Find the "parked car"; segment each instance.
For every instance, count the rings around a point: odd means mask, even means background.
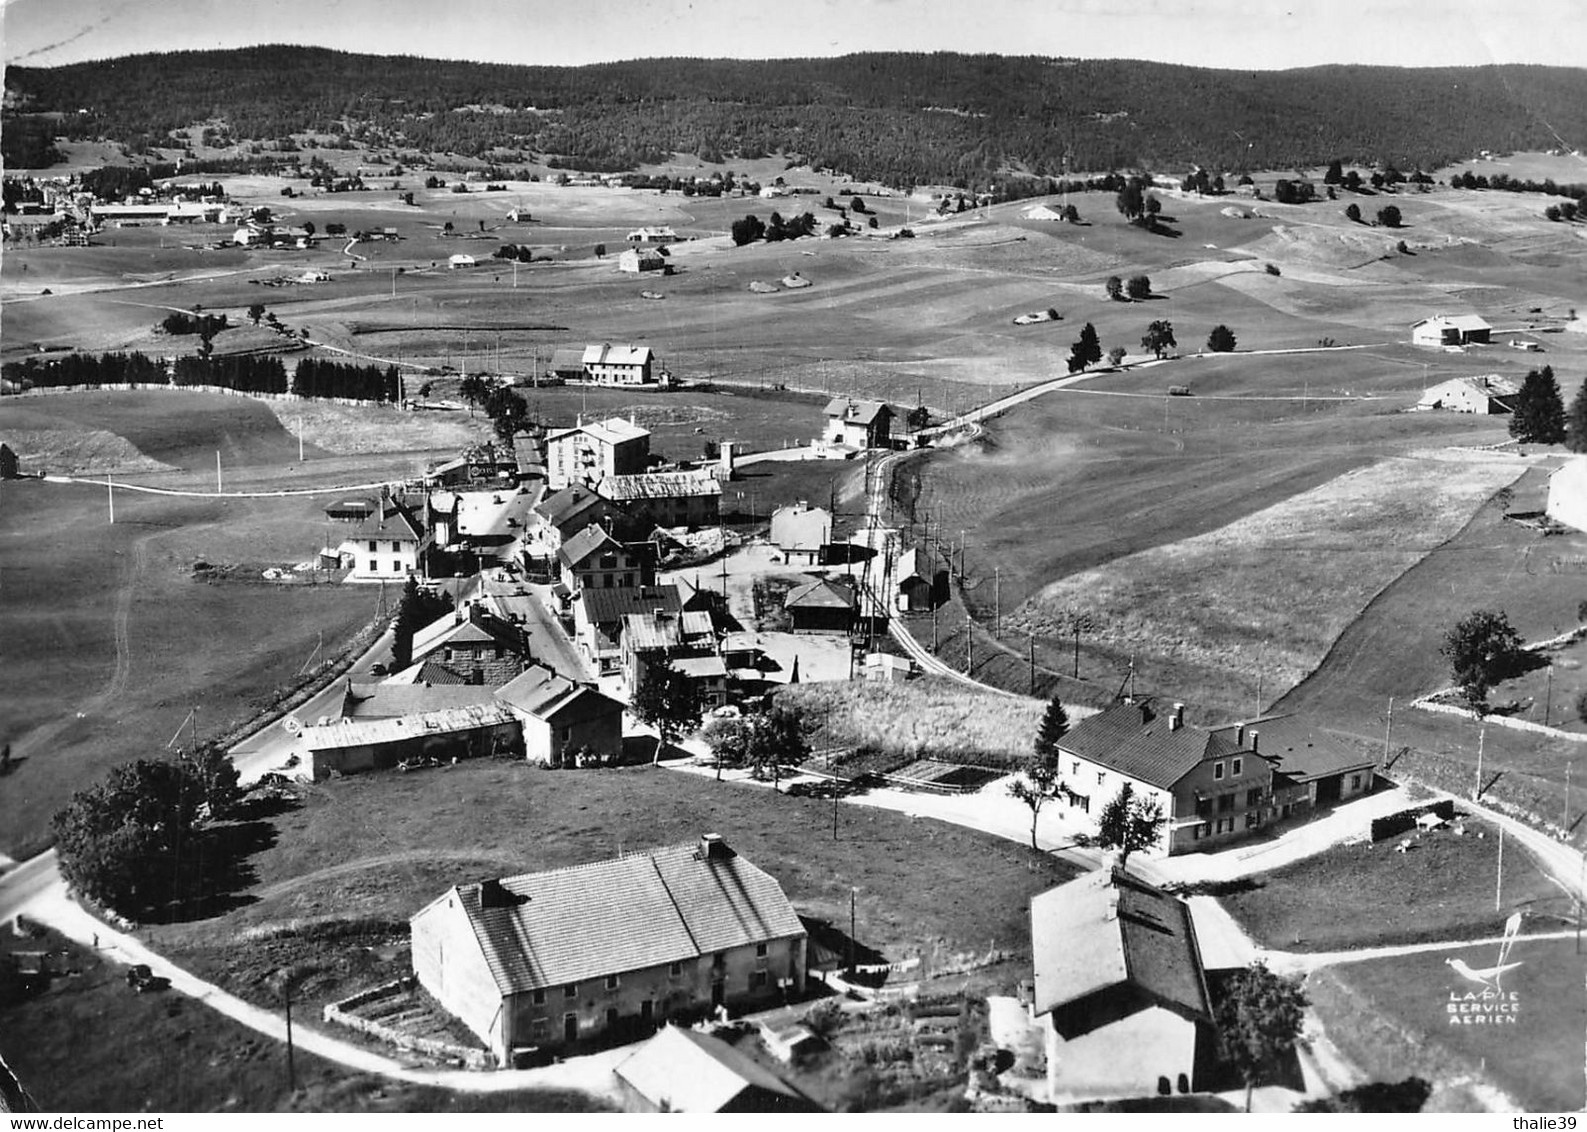
[[[167,989],[170,985],[170,980],[166,977],[154,975],[148,964],[136,964],[129,968],[126,974],[126,983],[140,994]]]

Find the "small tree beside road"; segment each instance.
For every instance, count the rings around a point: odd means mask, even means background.
[[[1160,840],[1166,820],[1157,798],[1136,797],[1131,784],[1126,782],[1115,797],[1105,804],[1099,816],[1097,842],[1101,848],[1117,850],[1119,857],[1119,868],[1125,868],[1130,853],[1154,847]]]
[[[669,663],[649,671],[632,700],[631,711],[636,718],[657,730],[658,740],[652,763],[658,763],[664,749],[672,744],[676,738],[698,727],[703,715],[703,706],[697,684]]]
[[[1160,360],[1168,350],[1177,346],[1171,322],[1164,320],[1156,320],[1149,324],[1148,330],[1141,340],[1142,348],[1151,353]]]
[[[1250,1111],[1252,1094],[1257,1080],[1282,1068],[1283,1061],[1293,1053],[1301,1033],[1308,1000],[1298,981],[1273,974],[1260,960],[1228,979],[1213,1011],[1221,1057],[1238,1071],[1246,1087],[1246,1112]]]

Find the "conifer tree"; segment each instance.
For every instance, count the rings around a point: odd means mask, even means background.
[[[1567,431],[1566,444],[1571,452],[1587,453],[1587,380],[1584,380],[1571,404],[1566,424]]]
[[[1566,440],[1566,423],[1564,407],[1551,367],[1545,366],[1542,370],[1529,372],[1517,397],[1509,426],[1510,435],[1523,443],[1556,444]]]

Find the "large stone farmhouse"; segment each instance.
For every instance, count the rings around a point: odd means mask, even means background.
[[[582,359],[584,373],[588,379],[598,384],[634,386],[652,383],[654,379],[652,372],[654,353],[650,347],[600,345],[586,345]]]
[[[638,1036],[668,1021],[697,1018],[717,1007],[754,1010],[803,991],[806,972],[806,931],[776,880],[737,854],[720,836],[707,834],[698,841],[573,867],[454,886],[411,919],[413,969],[420,984],[486,1044],[504,1066],[525,1050],[566,1052],[592,1040]]]
[[[1079,723],[1059,741],[1061,796],[1066,806],[1095,818],[1127,782],[1137,797],[1155,798],[1167,820],[1164,838],[1155,851],[1171,855],[1213,849],[1255,834],[1273,823],[1309,816],[1313,810],[1371,790],[1375,780],[1376,759],[1297,716],[1274,716],[1213,730],[1185,725],[1182,703],[1164,713],[1150,697],[1124,702]]]
[[[1035,990],[1030,1013],[1043,1023],[1050,1102],[1162,1096],[1199,1090],[1198,1065],[1205,1065],[1215,1039],[1209,994],[1196,933],[1188,904],[1117,868],[1096,871],[1035,896],[1030,905]]]

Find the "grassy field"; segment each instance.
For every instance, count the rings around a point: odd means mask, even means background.
[[[321,1002],[407,971],[406,919],[451,885],[490,876],[563,867],[645,847],[688,841],[713,830],[779,881],[800,913],[847,925],[851,885],[856,887],[860,942],[894,958],[986,951],[992,942],[1021,956],[1028,951],[1027,905],[1031,895],[1075,875],[1071,867],[989,835],[867,807],[841,809],[838,840],[831,839],[831,803],[779,796],[764,788],[653,768],[562,773],[538,770],[519,763],[479,762],[419,775],[367,775],[312,787],[301,807],[272,819],[270,845],[249,860],[256,881],[239,895],[238,909],[215,919],[146,929],[156,946],[247,998],[259,999],[268,974],[286,965],[295,970],[306,1000]]]
[[[1574,922],[1574,906],[1512,839],[1504,858],[1500,907],[1494,907],[1498,854],[1497,830],[1478,820],[1463,819],[1464,837],[1446,828],[1414,836],[1414,847],[1404,854],[1393,851],[1403,836],[1378,843],[1340,845],[1296,864],[1233,885],[1221,898],[1224,905],[1263,946],[1282,950],[1329,951],[1497,935],[1512,912],[1525,911],[1527,932],[1565,928]]]
[[[1489,1081],[1517,1100],[1524,1110],[1576,1112],[1587,1102],[1581,1048],[1587,1013],[1581,958],[1572,940],[1517,943],[1509,960],[1523,964],[1504,978],[1503,989],[1518,994],[1517,1024],[1510,1026],[1451,1025],[1448,1007],[1451,994],[1463,994],[1473,986],[1444,965],[1447,955],[1435,953],[1336,967],[1311,975],[1306,986],[1331,1040],[1353,1063],[1369,1067],[1374,1078],[1391,1082],[1415,1074],[1438,1084],[1424,1111],[1480,1111],[1469,1090],[1471,1081]],[[1462,955],[1475,968],[1492,962],[1492,949]]]
[[[139,995],[125,985],[124,968],[50,932],[28,940],[8,933],[0,941],[0,955],[18,950],[66,951],[76,974],[54,978],[42,992],[0,1006],[0,1053],[44,1112],[260,1112],[283,1111],[346,1112],[597,1111],[600,1105],[583,1094],[553,1090],[529,1090],[476,1096],[386,1080],[354,1072],[299,1050],[295,1055],[295,1092],[288,1078],[285,1047],[176,992]]]
[[[1092,623],[1088,639],[1149,667],[1155,680],[1206,707],[1235,711],[1249,703],[1244,691],[1262,678],[1267,694],[1281,696],[1318,666],[1339,634],[1380,591],[1463,526],[1472,512],[1525,468],[1519,460],[1430,453],[1384,461],[1338,477],[1211,532],[1133,554],[1049,584],[1005,619],[1015,633],[1063,634],[1067,611],[1082,610]]]

